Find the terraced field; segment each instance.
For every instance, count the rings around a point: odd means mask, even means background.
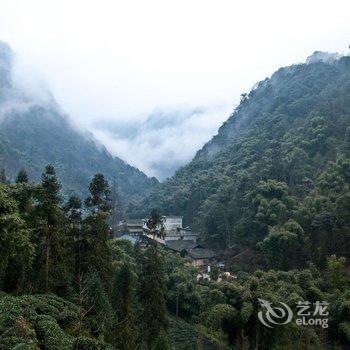
[[[176,350],[225,350],[228,348],[216,341],[210,338],[205,334],[198,331],[190,324],[180,319],[174,317],[170,317],[170,337],[173,344]]]

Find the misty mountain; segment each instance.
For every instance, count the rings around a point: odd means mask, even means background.
[[[272,76],[257,84],[249,94],[243,94],[239,105],[213,138],[200,150],[188,165],[179,169],[173,177],[158,186],[140,203],[135,203],[128,209],[131,216],[142,216],[152,207],[158,207],[163,214],[183,215],[186,223],[193,225],[203,233],[209,243],[222,247],[255,243],[267,235],[268,225],[262,225],[257,218],[263,213],[256,213],[256,205],[252,198],[261,186],[261,181],[269,186],[275,181],[302,204],[309,196],[316,196],[321,190],[317,186],[324,177],[332,162],[337,162],[340,155],[345,154],[350,139],[350,58],[331,54],[317,52],[309,57],[306,64],[299,64],[279,69]],[[314,210],[319,216],[321,208]],[[340,183],[346,183],[346,178]]]
[[[0,168],[4,168],[9,178],[14,179],[18,171],[23,168],[28,172],[30,180],[38,180],[45,166],[50,163],[54,165],[63,184],[64,193],[76,192],[82,195],[86,190],[89,182],[95,173],[101,172],[111,181],[114,177],[122,195],[138,197],[148,192],[158,181],[154,178],[150,178],[140,171],[118,158],[113,156],[87,132],[81,131],[71,125],[68,117],[63,113],[52,97],[45,101],[38,100],[30,96],[27,92],[15,86],[12,80],[12,65],[13,53],[7,44],[0,42]]]
[[[148,115],[138,120],[131,120],[127,119],[121,120],[99,120],[90,127],[103,143],[108,145],[109,149],[115,154],[124,156],[130,163],[138,166],[148,174],[154,175],[161,181],[173,175],[177,169],[191,161],[196,151],[202,147],[217,129],[222,121],[222,113],[226,113],[228,109],[227,106],[220,105],[216,106],[191,108],[187,107],[169,108],[163,110],[158,108]]]

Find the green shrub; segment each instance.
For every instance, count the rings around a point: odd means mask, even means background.
[[[76,350],[109,350],[113,349],[103,342],[93,339],[82,336],[76,339],[75,338],[73,349]]]
[[[37,330],[45,349],[50,350],[65,350],[72,349],[73,340],[71,336],[67,335],[60,327],[54,318],[50,316],[41,316],[37,322]]]

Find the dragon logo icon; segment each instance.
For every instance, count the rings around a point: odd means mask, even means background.
[[[261,306],[266,310],[258,312],[258,318],[262,324],[269,328],[273,328],[274,325],[283,325],[288,323],[292,320],[293,312],[289,306],[283,302],[279,302],[282,307],[272,307],[272,303],[263,299],[258,299]]]

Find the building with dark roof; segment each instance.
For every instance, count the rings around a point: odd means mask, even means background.
[[[190,240],[171,240],[173,241],[168,241],[166,244],[166,248],[167,248],[175,252],[180,253],[186,252],[187,255],[187,250],[192,249],[197,247],[199,245],[195,242]]]
[[[204,248],[203,248],[197,243],[193,241],[187,240],[177,240],[175,241],[170,241],[166,243],[165,247],[174,252],[179,254],[184,257],[188,257],[191,261],[191,265],[198,268],[202,268],[206,270],[215,262],[216,254],[214,251]]]
[[[198,247],[197,247],[187,250],[188,257],[191,259],[191,264],[196,267],[206,267],[211,266],[215,259],[216,255],[217,254],[213,251],[205,248]]]

